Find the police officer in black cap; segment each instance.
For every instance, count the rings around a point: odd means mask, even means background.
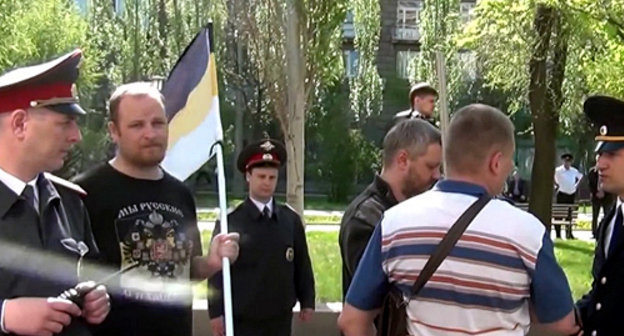
[[[562,165],[557,167],[554,174],[554,184],[557,190],[556,197],[556,204],[574,204],[578,186],[584,176],[572,165],[573,156],[569,153],[565,153],[561,155]],[[571,225],[566,225],[566,239],[575,239],[572,233],[572,229]],[[561,224],[554,224],[557,239],[561,237]]]
[[[437,91],[429,83],[421,82],[412,87],[409,93],[410,105],[410,109],[399,112],[394,116],[394,121],[397,122],[404,119],[419,118],[424,119],[433,123],[433,115],[435,107],[435,102],[438,96]]]
[[[597,235],[597,243],[592,271],[593,281],[591,290],[577,303],[585,335],[622,335],[621,317],[624,307],[624,234],[622,201],[624,197],[624,101],[604,96],[594,96],[587,99],[584,105],[584,111],[598,131],[596,152],[598,156],[596,167],[604,190],[617,196],[616,205],[604,218],[599,225]]]
[[[315,297],[314,280],[311,263],[308,252],[304,228],[300,216],[287,206],[278,204],[274,198],[279,169],[286,161],[286,150],[282,144],[274,140],[267,139],[249,145],[241,151],[237,161],[238,170],[245,174],[249,187],[249,196],[228,217],[229,230],[240,234],[240,250],[238,259],[231,269],[234,332],[238,336],[291,336],[292,308],[298,300],[301,308],[299,318],[304,322],[311,318],[314,308]],[[222,276],[219,272],[208,281],[216,293],[209,298],[209,310],[213,335],[222,336],[224,333],[222,289]],[[220,232],[219,222],[212,234]]]
[[[81,199],[85,192],[76,185],[47,173],[61,168],[71,148],[82,138],[75,118],[85,113],[78,104],[72,89],[78,74],[81,51],[76,50],[54,60],[40,65],[17,69],[0,76],[0,257],[0,335],[90,335],[86,324],[100,324],[109,312],[109,297],[104,287],[85,283],[77,285],[85,295],[81,306],[57,296],[80,281],[76,270],[82,258],[95,257],[97,251],[86,211]]]

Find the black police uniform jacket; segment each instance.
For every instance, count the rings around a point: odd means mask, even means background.
[[[85,245],[88,249],[87,257],[92,258],[98,255],[98,251],[91,230],[87,213],[79,194],[68,181],[59,185],[60,180],[53,183],[40,175],[37,182],[39,195],[39,213],[21,197],[0,181],[0,247],[0,261],[0,301],[20,297],[56,297],[65,290],[78,284],[77,263],[80,255],[79,246],[84,250]],[[76,316],[70,325],[57,335],[68,336],[81,335],[91,335],[87,328],[86,320]],[[62,258],[63,261],[49,259],[53,257]]]
[[[240,236],[239,258],[231,265],[231,280],[233,311],[234,318],[257,320],[271,319],[283,316],[291,311],[297,300],[302,308],[314,308],[315,300],[314,278],[306,241],[305,232],[300,217],[289,207],[275,203],[271,217],[267,219],[249,198],[228,215],[228,232],[238,232]],[[218,272],[209,279],[211,294],[209,298],[209,313],[211,318],[222,316],[224,308],[222,294],[222,273]],[[220,223],[217,221],[213,236],[220,232]]]
[[[605,239],[608,227],[615,214],[616,208],[615,206],[599,225],[594,261],[592,269],[593,282],[591,289],[577,304],[584,327],[584,334],[588,336],[595,335],[622,335],[621,317],[624,312],[624,261],[624,244],[620,243],[610,256],[605,256]]]
[[[397,202],[391,191],[389,186],[380,176],[376,175],[373,182],[360,194],[352,201],[346,209],[341,222],[339,237],[339,243],[341,251],[342,265],[343,299],[355,273],[356,269],[375,227],[379,222],[384,212],[391,207],[398,203]]]

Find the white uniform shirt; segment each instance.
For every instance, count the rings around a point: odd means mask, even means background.
[[[575,168],[571,166],[568,170],[562,165],[557,167],[555,171],[555,181],[559,186],[558,192],[559,191],[566,194],[575,194],[577,181],[581,179],[584,176]]]
[[[273,199],[271,198],[266,204],[254,199],[255,198],[250,197],[251,201],[254,203],[262,214],[265,207],[268,207],[269,211],[269,216],[272,216],[273,210]]]
[[[34,199],[35,203],[38,203],[39,198],[37,186],[36,185],[37,177],[27,183],[24,182],[2,169],[0,169],[0,182],[4,183],[7,187],[17,194],[19,197],[22,193],[27,184],[33,186],[34,195]],[[35,209],[39,209],[34,204]]]

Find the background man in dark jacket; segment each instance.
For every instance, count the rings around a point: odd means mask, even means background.
[[[519,170],[514,170],[512,177],[507,181],[507,187],[506,196],[513,200],[514,202],[518,202],[523,203],[527,202],[527,185],[526,180],[522,179],[518,171]]]
[[[343,289],[344,297],[355,272],[356,268],[375,227],[379,222],[384,211],[401,201],[427,190],[440,176],[441,150],[441,139],[440,132],[428,122],[418,119],[403,120],[393,127],[384,138],[383,149],[383,167],[380,175],[376,175],[373,182],[359,195],[352,201],[346,209],[341,222],[339,237],[342,261]]]

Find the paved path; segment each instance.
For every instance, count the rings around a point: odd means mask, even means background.
[[[306,232],[314,231],[329,232],[339,231],[339,225],[327,224],[329,225],[306,225]],[[214,226],[214,222],[204,221],[199,221],[198,226],[200,231],[207,230],[213,230]]]
[[[339,225],[306,225],[306,232],[310,232],[314,231],[319,232],[335,232],[339,231]],[[590,231],[584,230],[574,230],[573,234],[577,239],[585,241],[594,241]],[[199,222],[198,226],[199,226],[200,231],[207,230],[212,230],[214,227],[214,222]],[[551,238],[554,239],[556,238],[553,230],[551,233]],[[562,227],[562,231],[564,230]]]
[[[304,210],[304,215],[317,216],[339,216],[341,217],[343,215],[344,211],[339,211],[335,210],[331,211],[323,210]],[[200,213],[212,212],[217,213],[219,212],[219,208],[218,208],[199,207],[201,208],[197,208],[197,212]],[[227,210],[230,211],[234,208],[231,208]]]

